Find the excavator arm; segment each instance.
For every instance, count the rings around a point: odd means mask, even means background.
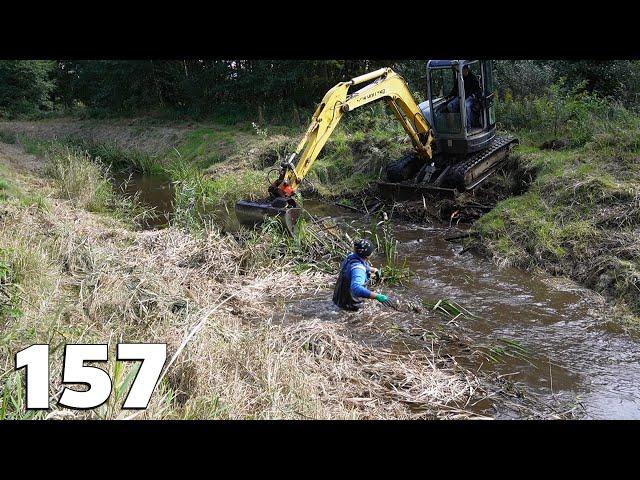
[[[409,136],[418,154],[428,160],[432,157],[431,145],[433,138],[431,130],[410,92],[404,79],[390,68],[383,68],[335,85],[327,92],[312,117],[311,122],[304,136],[293,153],[282,163],[279,178],[270,186],[269,191],[272,197],[289,198],[294,194],[312,167],[319,154],[344,114],[363,106],[382,99],[386,100]],[[349,94],[350,88],[363,84],[367,85]]]

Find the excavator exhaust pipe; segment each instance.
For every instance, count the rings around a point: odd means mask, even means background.
[[[242,200],[237,202],[235,206],[236,216],[240,224],[247,227],[252,228],[264,222],[267,218],[274,217],[278,218],[288,231],[293,234],[297,221],[303,211],[301,208],[293,207],[288,205],[283,207],[279,206],[274,206],[273,202],[265,201],[256,202],[254,201]]]

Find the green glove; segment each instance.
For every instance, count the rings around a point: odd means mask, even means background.
[[[386,296],[382,294],[376,294],[375,299],[381,303],[385,305],[389,305],[390,303],[389,298]]]

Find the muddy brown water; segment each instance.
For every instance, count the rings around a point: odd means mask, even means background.
[[[489,260],[470,252],[461,253],[463,246],[444,240],[450,230],[448,225],[425,226],[399,222],[394,225],[394,236],[400,241],[399,253],[415,275],[402,287],[380,287],[380,291],[400,300],[414,303],[426,300],[450,299],[470,310],[474,317],[464,316],[449,327],[471,340],[471,347],[503,345],[501,339],[515,342],[528,351],[529,359],[505,356],[498,362],[484,361],[478,368],[493,372],[493,377],[508,378],[523,394],[551,407],[545,414],[560,414],[575,404],[574,415],[581,418],[608,419],[640,419],[640,343],[637,338],[620,331],[608,315],[606,305],[590,291],[570,282],[543,276],[535,276],[516,268],[499,268]],[[351,315],[335,308],[329,299],[320,299],[315,296],[288,305],[288,315],[345,320],[358,323],[354,316],[381,316],[378,308]],[[417,312],[395,312],[384,315],[384,322],[391,321],[402,329],[446,327],[451,319],[422,315]],[[482,402],[473,410],[500,418],[517,418],[530,413],[517,406],[527,407],[528,403],[496,399],[489,402]],[[307,201],[305,206],[312,214],[331,217],[340,221],[366,227],[369,223],[361,216],[342,209]],[[373,258],[374,265],[381,260]]]
[[[468,340],[472,348],[501,345],[502,338],[517,343],[529,353],[528,361],[515,357],[503,356],[498,363],[486,360],[460,363],[479,372],[489,372],[493,380],[506,379],[522,393],[502,401],[499,395],[478,403],[472,410],[498,418],[517,418],[536,416],[527,413],[527,402],[514,401],[514,397],[532,398],[551,407],[551,412],[558,413],[572,407],[576,417],[598,419],[640,419],[640,344],[637,337],[621,331],[611,319],[605,304],[590,291],[569,282],[512,268],[499,268],[489,260],[470,252],[461,253],[463,246],[445,240],[449,225],[426,226],[397,221],[394,225],[394,236],[400,241],[399,252],[414,274],[404,286],[387,287],[383,285],[380,290],[400,301],[415,302],[426,300],[451,299],[474,313],[452,322],[447,318],[412,312],[385,311],[373,305],[356,314],[341,311],[331,303],[331,291],[311,292],[287,303],[282,316],[292,321],[298,318],[315,318],[346,322],[367,343],[389,345],[389,339],[367,333],[357,325],[376,323],[395,326],[403,332],[417,329],[446,331],[450,329]],[[166,180],[140,175],[129,180],[125,190],[129,195],[139,191],[141,200],[159,211],[162,219],[148,228],[157,228],[166,225],[171,213],[172,189]],[[363,228],[370,222],[361,215],[343,208],[307,200],[304,207],[315,216],[329,216],[341,223]],[[408,343],[404,340],[395,344],[399,348]],[[411,348],[419,348],[420,340],[416,340]],[[373,257],[374,266],[381,260]],[[450,353],[458,358],[453,348]]]
[[[154,208],[154,214],[142,221],[143,228],[152,229],[165,227],[168,225],[173,209],[174,190],[171,182],[165,177],[146,175],[137,172],[117,171],[113,176],[113,181],[118,192],[124,195],[131,197],[137,195],[138,201],[148,208]]]

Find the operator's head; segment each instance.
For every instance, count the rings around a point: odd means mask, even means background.
[[[354,241],[354,252],[362,258],[366,259],[374,252],[375,248],[370,240],[366,239],[362,239]]]
[[[464,65],[462,70],[464,78],[465,77],[469,74],[469,67],[468,65]]]

